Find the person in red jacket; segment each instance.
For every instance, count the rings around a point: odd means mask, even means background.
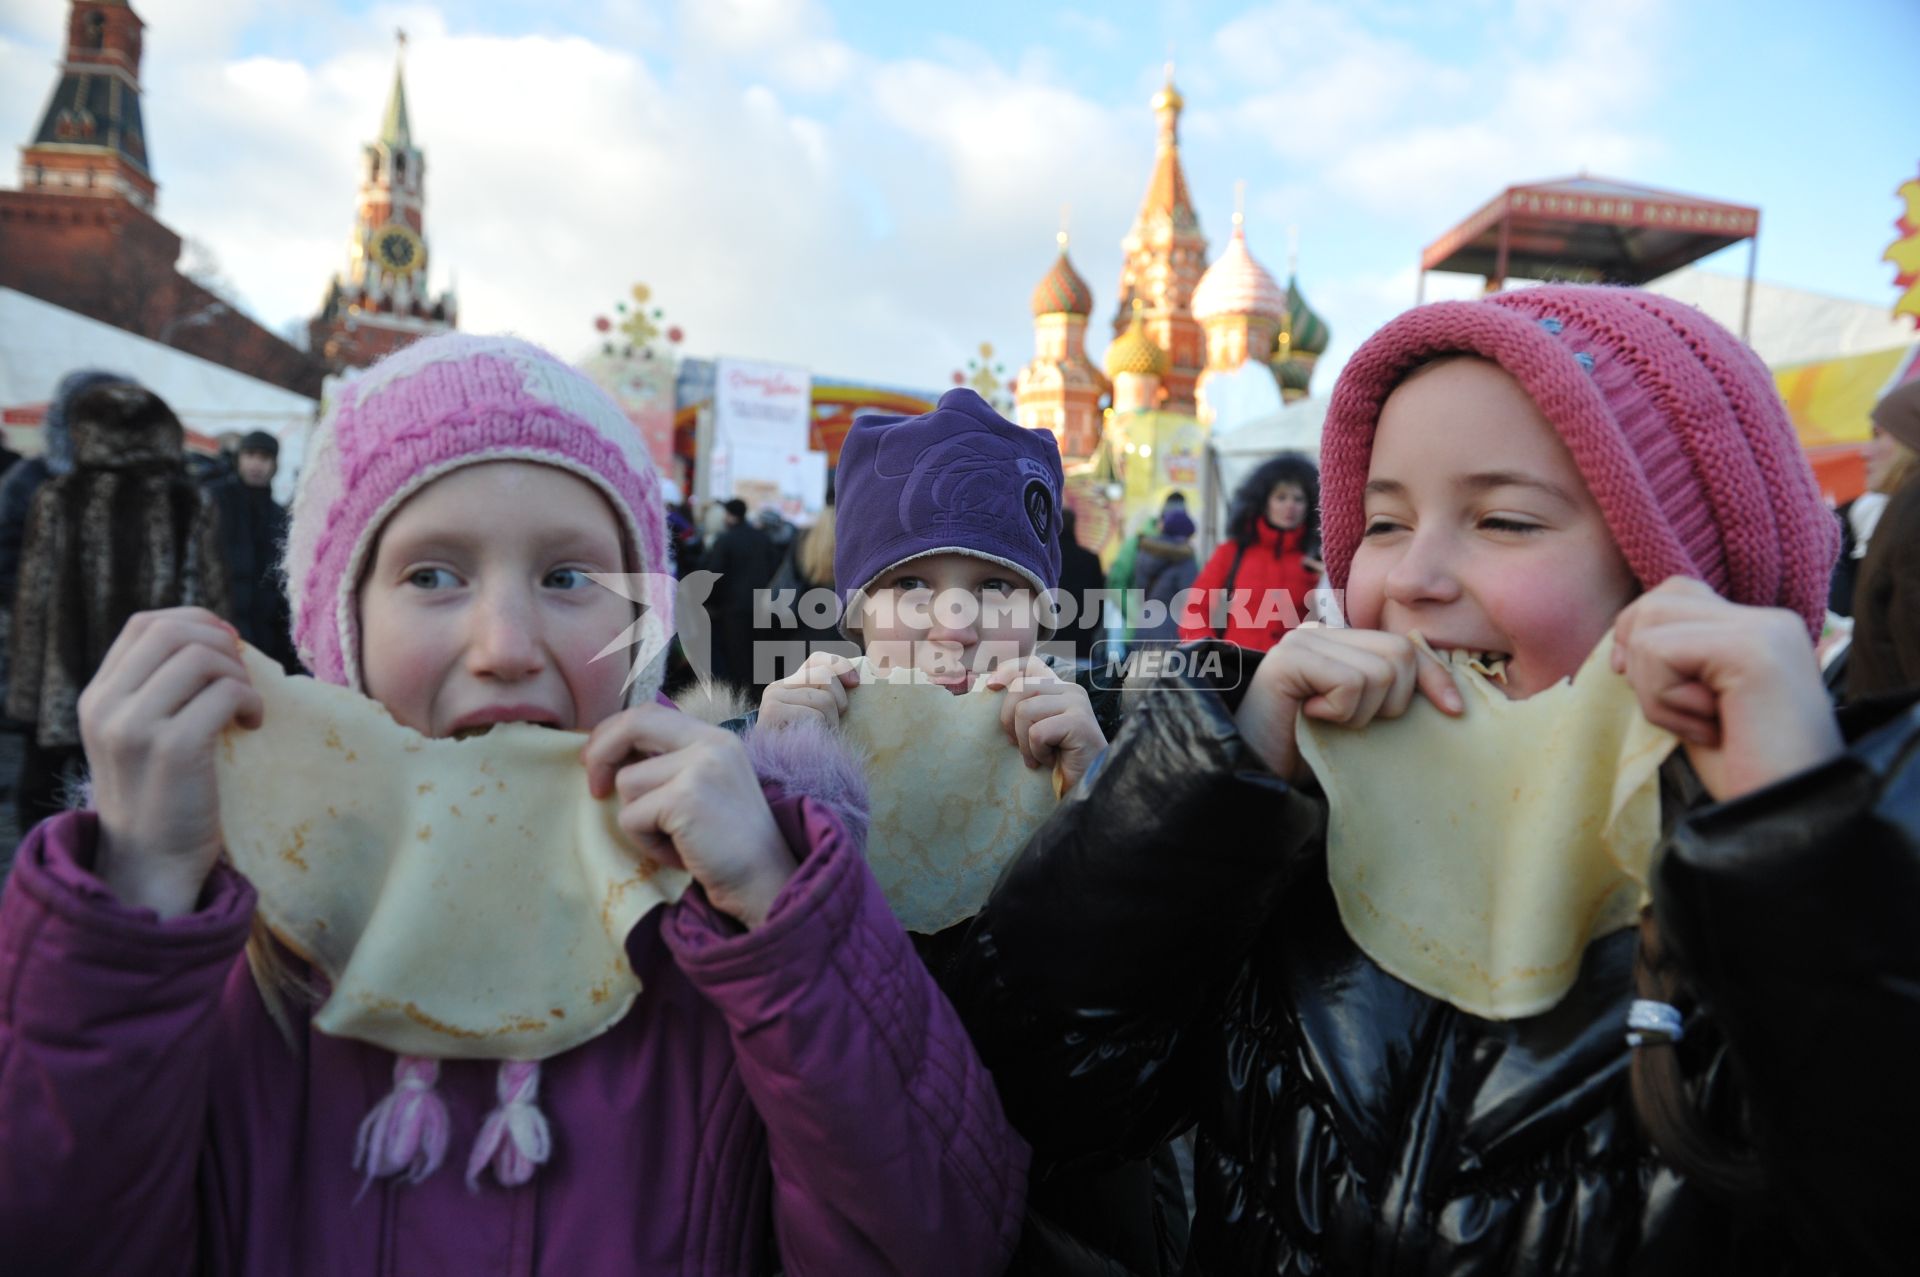
[[[1229,538],[1217,547],[1194,583],[1191,599],[1175,611],[1182,641],[1217,637],[1254,651],[1266,652],[1310,614],[1307,595],[1319,585],[1324,566],[1319,560],[1318,471],[1313,462],[1299,453],[1284,453],[1262,464],[1237,489],[1230,512]]]

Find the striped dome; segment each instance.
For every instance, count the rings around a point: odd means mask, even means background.
[[[1288,330],[1291,334],[1293,350],[1297,353],[1318,356],[1326,351],[1330,338],[1330,331],[1325,322],[1304,300],[1295,277],[1290,277],[1287,290]]]
[[[1273,278],[1252,256],[1246,245],[1243,228],[1236,226],[1227,248],[1199,280],[1192,297],[1192,312],[1201,321],[1225,315],[1257,315],[1280,319],[1286,312],[1286,297]]]
[[[1104,362],[1105,371],[1110,378],[1125,374],[1151,375],[1164,378],[1171,369],[1170,355],[1146,334],[1140,313],[1136,312],[1129,327],[1109,345]]]
[[[1280,385],[1283,391],[1296,391],[1304,394],[1310,389],[1311,368],[1300,359],[1290,357],[1276,360],[1273,366]]]
[[[1031,300],[1032,313],[1036,316],[1063,313],[1085,316],[1090,314],[1092,309],[1092,295],[1087,285],[1070,263],[1064,247],[1055,264],[1035,288]]]

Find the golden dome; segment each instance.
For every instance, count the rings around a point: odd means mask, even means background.
[[[1175,86],[1173,79],[1173,66],[1170,61],[1166,67],[1165,81],[1161,90],[1155,94],[1151,101],[1151,107],[1157,113],[1170,110],[1177,113],[1184,108],[1184,99]]]
[[[1127,330],[1110,344],[1104,359],[1105,372],[1111,378],[1124,374],[1150,375],[1163,378],[1171,371],[1171,361],[1168,352],[1157,345],[1145,332],[1141,314],[1136,304],[1132,321]]]

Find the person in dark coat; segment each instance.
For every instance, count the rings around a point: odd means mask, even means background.
[[[1062,511],[1060,594],[1072,597],[1072,626],[1055,634],[1054,641],[1071,641],[1077,662],[1083,666],[1091,665],[1096,659],[1095,645],[1106,639],[1107,608],[1096,593],[1107,589],[1105,572],[1097,555],[1077,541],[1077,518],[1074,510],[1067,508]]]
[[[291,620],[278,564],[286,539],[289,518],[287,510],[273,499],[271,487],[278,465],[279,443],[273,435],[257,430],[244,436],[234,459],[234,473],[208,486],[207,493],[217,512],[226,567],[231,589],[232,619],[242,638],[292,672],[300,670],[291,639]]]
[[[1762,362],[1696,310],[1633,290],[1546,286],[1408,311],[1361,347],[1343,373],[1323,439],[1326,560],[1356,628],[1293,631],[1237,686],[1189,663],[1141,698],[1090,781],[1072,792],[1000,878],[946,984],[1037,1160],[1128,1156],[1195,1126],[1197,1207],[1186,1273],[1243,1277],[1337,1273],[1523,1277],[1910,1273],[1920,1120],[1910,1073],[1920,1053],[1920,712],[1909,699],[1836,726],[1812,654],[1838,535]],[[1546,1009],[1491,1019],[1389,973],[1352,930],[1330,880],[1327,809],[1293,742],[1304,704],[1334,732],[1401,715],[1418,695],[1445,712],[1483,713],[1409,638],[1414,625],[1441,645],[1504,653],[1507,695],[1525,699],[1613,634],[1626,685],[1649,722],[1684,734],[1662,778],[1670,833],[1645,872],[1652,908],[1590,938]],[[1404,887],[1447,871],[1440,845],[1370,862]],[[1348,776],[1372,802],[1393,803],[1405,776]]]
[[[1872,412],[1876,433],[1888,441],[1887,450],[1894,453],[1893,480],[1885,485],[1889,495],[1873,527],[1859,570],[1853,597],[1854,632],[1846,657],[1847,700],[1855,701],[1920,685],[1920,481],[1920,468],[1911,463],[1915,451],[1920,451],[1920,381],[1907,381],[1881,399]]]
[[[9,639],[13,605],[25,528],[34,495],[49,478],[71,472],[74,464],[69,422],[73,399],[95,386],[128,380],[120,374],[94,369],[81,369],[63,376],[49,403],[41,431],[43,453],[16,461],[0,477],[0,703],[4,702],[7,683]]]
[[[743,688],[751,687],[756,698],[761,690],[754,682],[754,593],[767,585],[781,562],[769,537],[749,520],[747,503],[735,497],[725,502],[725,526],[702,557],[700,568],[720,575],[706,605],[713,622],[714,676]]]
[[[7,714],[31,726],[16,796],[21,831],[63,808],[62,794],[84,765],[78,718],[78,699],[127,619],[138,611],[195,604],[224,615],[229,607],[213,509],[184,470],[184,429],[164,401],[135,382],[96,383],[69,404],[73,468],[48,480],[33,497],[25,530],[14,602]]]

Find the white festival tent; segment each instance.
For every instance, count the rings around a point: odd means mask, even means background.
[[[0,410],[5,410],[7,442],[17,451],[28,454],[41,452],[38,409],[43,410],[61,377],[77,368],[94,367],[129,375],[165,400],[188,430],[209,440],[229,432],[267,431],[281,441],[281,462],[275,484],[275,498],[288,501],[318,404],[312,399],[8,288],[0,288]]]

